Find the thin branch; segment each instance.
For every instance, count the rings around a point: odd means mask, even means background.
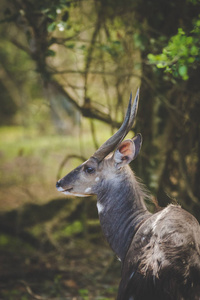
[[[68,41],[73,40],[78,37],[80,37],[78,36],[88,30],[92,29],[95,26],[89,26],[87,27],[73,35],[69,37],[65,38],[61,38],[61,37],[59,38],[53,37],[52,42],[52,44],[61,44],[61,45]],[[78,41],[90,43],[88,42],[92,42],[91,41],[81,38],[79,38]]]
[[[25,286],[26,290],[31,297],[37,300],[45,300],[43,299],[47,300],[47,298],[45,297],[40,296],[34,293],[28,284],[23,280],[19,280],[19,282],[23,284]]]
[[[87,160],[86,159],[85,157],[78,155],[67,155],[63,160],[60,165],[58,170],[57,177],[57,181],[61,176],[61,175],[63,168],[70,159],[74,158],[79,159],[83,161]]]
[[[31,52],[29,48],[23,45],[17,40],[13,38],[9,41],[12,41],[10,42],[16,46],[16,47],[30,55],[31,55]]]
[[[87,82],[88,74],[90,67],[91,62],[92,60],[92,56],[95,46],[95,42],[98,34],[101,27],[101,21],[100,14],[98,14],[98,16],[96,24],[91,40],[90,46],[87,53],[85,69],[85,99],[87,96]]]
[[[13,81],[11,76],[9,76],[9,74],[6,69],[2,63],[0,63],[0,81],[5,88],[6,88],[7,92],[12,99],[15,104],[17,107],[21,107],[21,96],[19,90],[19,88],[15,82]]]
[[[110,115],[103,112],[92,106],[91,102],[87,105],[80,106],[65,90],[59,83],[53,80],[52,80],[48,83],[53,85],[55,85],[54,86],[60,94],[62,94],[67,100],[68,101],[73,104],[76,109],[85,117],[102,121],[108,124],[112,124],[112,126],[119,128],[121,124],[121,122],[118,122],[111,119]],[[45,87],[48,88],[48,85]]]
[[[92,135],[93,141],[94,144],[96,149],[100,148],[99,147],[98,143],[96,138],[95,131],[94,123],[92,119],[90,119],[90,126]]]
[[[71,74],[69,73],[76,74],[85,75],[86,73],[87,72],[83,70],[79,70],[67,69],[68,70],[63,70],[57,71],[55,70],[51,72],[52,75],[63,74]],[[92,70],[88,70],[87,73],[89,74],[102,75],[115,76],[116,78],[116,73],[115,71],[111,72],[105,71]],[[119,76],[125,78],[126,77],[130,76],[140,78],[141,80],[141,76],[137,74],[131,73],[133,72],[129,72],[127,73],[123,73]]]

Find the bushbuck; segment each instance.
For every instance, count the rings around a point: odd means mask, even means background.
[[[84,196],[97,195],[97,207],[101,226],[104,234],[109,244],[118,257],[122,264],[121,279],[117,300],[200,300],[200,226],[195,217],[177,205],[170,204],[165,208],[153,214],[148,211],[145,205],[145,198],[148,197],[143,187],[138,181],[128,164],[138,156],[142,142],[142,137],[140,133],[131,139],[123,140],[132,127],[136,116],[139,97],[138,89],[133,105],[131,96],[124,121],[119,130],[102,145],[90,158],[57,182],[57,189],[68,196]]]

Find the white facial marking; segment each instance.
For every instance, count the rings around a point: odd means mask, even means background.
[[[95,182],[98,182],[99,181],[99,177],[96,177],[95,180]]]
[[[89,188],[86,188],[84,192],[87,193],[91,191],[91,187],[87,187]]]
[[[61,192],[63,192],[65,190],[61,187],[57,187],[57,190]]]
[[[71,193],[67,191],[65,191],[62,193],[68,196],[79,197],[87,197],[87,195],[80,194],[76,193]]]
[[[99,215],[104,209],[104,207],[101,203],[97,202],[97,208]]]

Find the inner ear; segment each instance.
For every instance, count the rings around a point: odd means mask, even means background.
[[[139,153],[141,146],[142,142],[142,138],[141,134],[137,134],[134,138],[130,140],[130,139],[123,141],[118,147],[114,154],[114,159],[117,166],[120,167],[126,164],[129,164],[132,160],[136,158]]]
[[[120,153],[124,156],[132,156],[133,150],[133,144],[131,140],[127,140],[123,142],[119,145],[118,149]]]
[[[114,159],[116,163],[118,166],[122,166],[122,165],[130,163],[130,161],[134,158],[135,152],[135,146],[132,140],[125,140],[120,144],[114,154]]]

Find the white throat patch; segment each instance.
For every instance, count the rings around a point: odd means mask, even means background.
[[[101,203],[97,202],[97,209],[99,214],[103,212],[104,208],[104,207]]]
[[[87,193],[91,192],[91,187],[87,187],[89,188],[86,188],[84,192],[87,194]]]

